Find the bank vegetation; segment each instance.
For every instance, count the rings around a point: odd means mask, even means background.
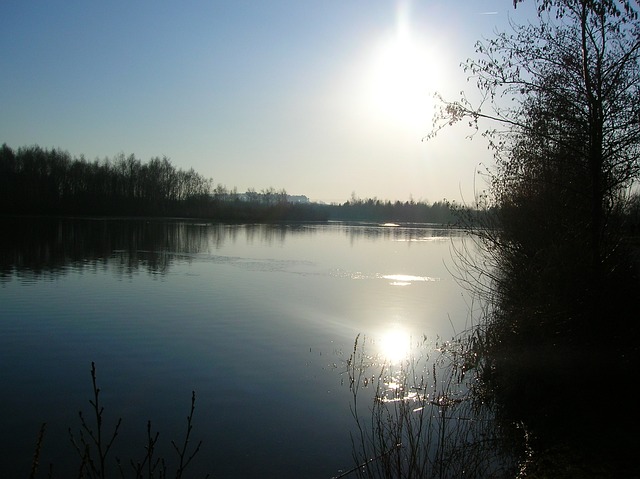
[[[0,215],[31,215],[149,217],[171,217],[198,218],[222,222],[329,221],[363,221],[448,224],[454,220],[451,205],[444,200],[432,204],[425,202],[380,200],[376,198],[361,199],[353,195],[351,199],[341,204],[310,203],[306,198],[290,197],[285,190],[270,187],[257,191],[251,188],[241,194],[235,187],[231,189],[191,169],[185,170],[177,168],[168,157],[155,157],[144,163],[134,155],[119,154],[114,157],[89,161],[84,156],[73,157],[65,150],[43,148],[37,145],[12,148],[5,143],[0,149]]]
[[[464,95],[457,101],[443,100],[433,131],[463,120],[488,141],[496,162],[488,172],[486,190],[478,193],[473,211],[486,211],[470,226],[482,255],[478,258],[459,251],[459,276],[486,306],[477,327],[469,334],[471,368],[480,400],[494,404],[497,420],[524,430],[528,439],[528,477],[627,477],[639,473],[635,452],[635,432],[640,424],[640,415],[636,409],[624,407],[630,380],[640,364],[640,325],[637,308],[640,268],[637,237],[638,199],[636,195],[640,170],[640,27],[637,2],[617,0],[537,0],[538,23],[512,26],[512,30],[477,43],[477,57],[462,64],[479,91],[477,104]]]

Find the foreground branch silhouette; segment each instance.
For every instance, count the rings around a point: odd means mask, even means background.
[[[186,419],[187,423],[184,439],[180,441],[171,440],[171,445],[177,456],[177,465],[174,474],[170,475],[165,458],[155,456],[159,436],[158,432],[153,433],[151,421],[147,421],[147,439],[144,457],[139,461],[129,460],[130,474],[126,474],[124,465],[118,457],[111,461],[110,452],[119,434],[122,418],[117,420],[111,432],[105,429],[105,409],[100,400],[101,390],[98,386],[95,362],[91,362],[92,397],[89,401],[92,413],[89,419],[79,410],[80,428],[76,434],[70,426],[68,432],[71,443],[80,461],[77,471],[77,478],[104,479],[117,476],[121,478],[130,477],[137,479],[167,479],[171,477],[177,479],[183,478],[186,470],[196,455],[200,452],[202,441],[197,442],[193,447],[191,441],[196,395],[192,392],[190,412]],[[43,422],[38,434],[31,469],[30,479],[37,478],[46,426]],[[53,473],[54,467],[50,463],[47,478],[55,477]]]

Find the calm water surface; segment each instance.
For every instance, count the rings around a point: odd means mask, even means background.
[[[393,355],[415,338],[449,338],[463,330],[469,314],[464,292],[451,275],[451,247],[463,241],[459,232],[436,227],[330,223],[305,225],[225,225],[172,221],[86,220],[34,220],[6,220],[0,246],[0,416],[2,477],[28,476],[36,435],[42,421],[48,423],[41,462],[53,464],[59,478],[77,462],[69,442],[67,429],[79,430],[78,410],[90,414],[91,361],[96,363],[106,426],[112,427],[120,416],[124,421],[113,454],[126,462],[144,458],[147,419],[159,433],[160,453],[173,461],[170,440],[182,438],[193,390],[197,393],[193,438],[204,442],[189,471],[197,478],[209,471],[213,477],[329,478],[352,466],[350,435],[353,426],[349,408],[350,395],[342,370],[358,333],[366,337],[370,350]]]

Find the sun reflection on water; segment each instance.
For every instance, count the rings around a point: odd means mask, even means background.
[[[425,276],[418,276],[402,274],[388,274],[386,275],[382,275],[382,278],[390,281],[390,284],[394,286],[408,286],[415,282],[425,282],[438,281],[438,278],[436,278]]]
[[[390,363],[395,364],[399,363],[404,360],[408,359],[411,347],[411,339],[409,333],[404,329],[398,326],[390,328],[382,333],[379,343],[380,345],[380,352],[382,359]]]

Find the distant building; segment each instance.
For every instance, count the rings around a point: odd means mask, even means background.
[[[308,197],[304,195],[287,195],[287,201],[290,203],[306,204],[310,203],[310,201]]]

